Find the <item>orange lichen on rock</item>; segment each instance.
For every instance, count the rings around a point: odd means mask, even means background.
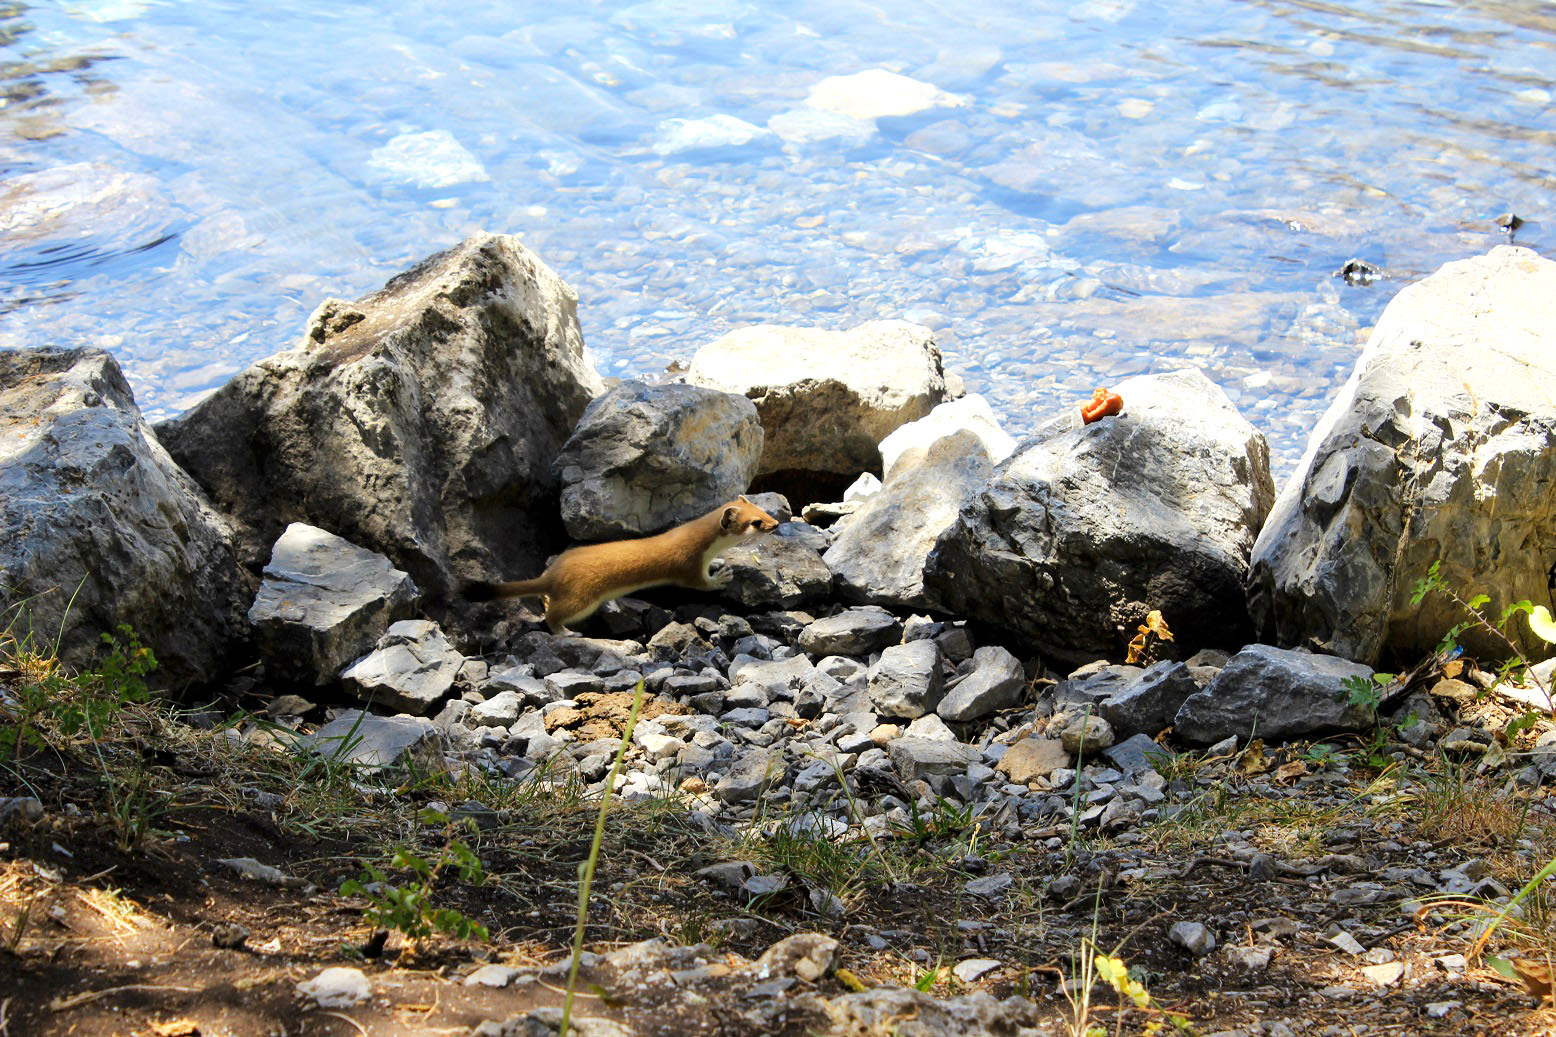
[[[1097,388],[1094,392],[1091,402],[1082,406],[1081,411],[1083,423],[1089,424],[1103,417],[1119,414],[1123,406],[1122,398],[1117,394],[1111,392],[1104,388]]]

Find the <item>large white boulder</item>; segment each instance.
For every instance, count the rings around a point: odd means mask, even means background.
[[[1413,605],[1412,588],[1435,561],[1448,584],[1464,596],[1488,593],[1490,614],[1521,598],[1549,606],[1556,542],[1556,264],[1524,248],[1501,246],[1482,256],[1454,262],[1400,292],[1383,313],[1345,386],[1313,433],[1298,473],[1285,485],[1252,553],[1249,605],[1262,638],[1287,646],[1310,646],[1371,665],[1388,654],[1410,662],[1433,648],[1463,613],[1442,594]],[[1503,654],[1507,649],[1469,629],[1463,639],[1477,653]],[[1507,630],[1529,652],[1543,654],[1546,647],[1515,621]]]
[[[861,471],[880,471],[879,442],[899,426],[925,416],[946,397],[946,383],[940,354],[930,329],[900,320],[871,321],[848,331],[759,325],[736,330],[698,350],[686,375],[687,382],[749,397],[756,405],[765,435],[759,474],[779,473],[828,474],[852,479]]]

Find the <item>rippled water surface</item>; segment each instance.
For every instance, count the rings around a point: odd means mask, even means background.
[[[1515,240],[1540,248],[1556,183],[1556,4],[1529,2],[1132,2],[1043,3],[810,0],[780,4],[658,0],[638,4],[246,3],[169,0],[77,0],[47,5],[0,1],[0,345],[103,345],[118,355],[151,417],[174,415],[252,361],[295,343],[308,314],[325,295],[354,297],[478,228],[518,234],[578,290],[584,335],[606,376],[656,376],[726,330],[755,321],[845,327],[876,317],[903,317],[935,327],[950,367],[991,400],[1015,433],[1123,375],[1198,365],[1270,436],[1279,472],[1290,471],[1311,425],[1350,368],[1366,330],[1401,283],[1508,239],[1496,217],[1512,211],[1528,221]],[[1354,286],[1333,275],[1353,257],[1383,269],[1382,280]]]

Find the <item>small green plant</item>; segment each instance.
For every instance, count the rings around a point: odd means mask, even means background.
[[[1342,687],[1337,697],[1351,704],[1361,706],[1375,715],[1382,702],[1384,690],[1396,680],[1395,675],[1388,673],[1375,673],[1370,676],[1354,675],[1342,679]]]
[[[1477,629],[1506,648],[1508,656],[1496,671],[1499,680],[1511,681],[1516,673],[1522,673],[1533,682],[1545,699],[1551,712],[1556,715],[1556,703],[1552,702],[1552,691],[1532,668],[1531,661],[1507,632],[1508,623],[1517,615],[1526,615],[1531,632],[1550,643],[1556,643],[1556,625],[1545,606],[1535,606],[1527,599],[1508,604],[1494,620],[1484,610],[1491,600],[1487,594],[1477,594],[1466,599],[1453,589],[1440,574],[1440,563],[1434,562],[1429,568],[1426,576],[1417,582],[1413,590],[1412,604],[1418,605],[1429,595],[1439,593],[1445,595],[1459,607],[1466,618],[1450,628],[1439,644],[1437,651],[1440,656],[1450,658],[1460,653],[1459,639],[1468,630]]]
[[[405,886],[396,886],[383,870],[371,864],[365,864],[363,876],[341,883],[341,895],[365,897],[371,902],[367,915],[377,928],[397,930],[412,941],[422,941],[439,932],[462,939],[475,938],[486,942],[490,937],[487,928],[455,909],[432,907],[432,894],[441,876],[451,868],[464,883],[479,884],[484,880],[484,871],[478,856],[456,834],[458,824],[445,815],[435,811],[423,811],[423,821],[445,825],[442,847],[432,862],[406,847],[397,848],[388,868],[409,872],[413,880]]]
[[[587,919],[590,889],[603,838],[611,794],[622,767],[635,725],[645,699],[645,686],[641,677],[636,685],[633,703],[613,763],[602,792],[589,855],[578,867],[579,883],[577,918],[559,1034],[568,1035]]]

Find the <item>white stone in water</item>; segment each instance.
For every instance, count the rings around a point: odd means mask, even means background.
[[[657,128],[653,149],[656,154],[665,155],[697,149],[740,146],[769,135],[769,130],[729,115],[721,113],[704,119],[671,119],[661,122]]]
[[[372,152],[367,163],[368,170],[379,178],[407,183],[423,188],[441,188],[469,182],[489,181],[490,177],[478,159],[458,142],[449,131],[441,129],[422,132],[402,133]]]
[[[801,108],[780,113],[769,119],[767,124],[769,129],[787,142],[797,144],[826,140],[839,140],[846,144],[862,144],[875,134],[876,128],[873,122],[834,112]]]
[[[806,101],[808,107],[840,114],[859,120],[907,115],[935,107],[955,107],[968,103],[965,97],[948,93],[931,84],[882,69],[870,69],[849,75],[828,77],[812,87]]]

